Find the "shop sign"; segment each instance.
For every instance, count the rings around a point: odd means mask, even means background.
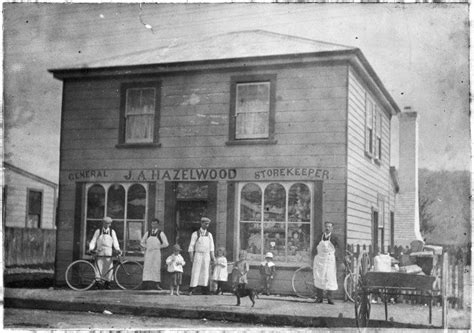
[[[286,167],[284,168],[265,168],[261,169],[251,168],[242,168],[238,169],[232,168],[187,168],[165,169],[127,169],[123,170],[101,169],[86,169],[74,171],[67,174],[68,181],[201,181],[224,180],[236,180],[241,181],[256,180],[260,181],[271,180],[287,180],[304,179],[302,180],[315,179],[326,180],[330,178],[329,170],[319,168],[297,167]]]
[[[329,171],[324,169],[314,168],[268,168],[256,171],[255,170],[254,177],[256,180],[273,179],[279,179],[289,177],[304,177],[322,179],[329,179]]]

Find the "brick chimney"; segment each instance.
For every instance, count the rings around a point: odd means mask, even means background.
[[[399,168],[398,172],[399,182],[399,192],[396,200],[394,240],[396,245],[406,246],[415,240],[423,240],[420,232],[418,186],[418,122],[417,113],[411,110],[411,107],[405,107],[403,112],[399,116]]]

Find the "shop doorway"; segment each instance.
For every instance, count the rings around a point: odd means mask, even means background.
[[[165,191],[165,231],[170,241],[170,246],[165,252],[171,254],[173,244],[179,244],[182,249],[181,253],[186,263],[183,274],[183,287],[186,288],[189,284],[192,265],[188,251],[192,233],[200,228],[200,221],[203,216],[209,217],[212,221],[209,227],[214,239],[214,244],[216,244],[216,235],[217,183],[213,182],[174,182],[167,184]]]
[[[181,244],[183,250],[182,255],[187,264],[184,267],[183,280],[189,281],[192,266],[188,251],[192,233],[200,228],[200,220],[202,216],[207,216],[207,201],[199,200],[197,201],[178,201],[176,207],[176,243]],[[209,230],[212,234],[216,234],[212,230],[210,225]],[[214,230],[215,228],[215,222],[214,224]]]

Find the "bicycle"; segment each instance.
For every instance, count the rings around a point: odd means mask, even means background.
[[[143,267],[138,261],[124,259],[122,255],[108,256],[99,256],[93,253],[93,263],[87,260],[82,259],[72,262],[67,268],[65,274],[66,282],[71,289],[78,291],[83,291],[88,290],[96,284],[102,285],[108,280],[105,278],[112,270],[115,283],[123,290],[131,290],[136,289],[140,286],[142,279]],[[109,269],[105,272],[101,272],[97,264],[97,257],[114,258],[118,259],[118,264],[116,263]]]
[[[292,288],[294,292],[298,297],[307,298],[316,298],[316,291],[314,286],[313,275],[313,268],[309,265],[298,268],[294,273],[292,277]],[[352,271],[351,266],[352,259],[353,253],[346,249],[346,254],[344,258],[345,273],[344,284],[344,290],[347,297],[351,302],[354,302],[354,297],[356,290],[356,284],[358,280],[358,275]]]

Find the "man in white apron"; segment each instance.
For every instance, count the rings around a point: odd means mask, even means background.
[[[339,246],[338,238],[332,234],[333,228],[332,222],[325,222],[325,230],[316,248],[318,254],[314,257],[313,266],[313,271],[314,283],[317,293],[316,303],[323,303],[323,291],[327,290],[327,298],[328,304],[334,304],[332,300],[332,291],[337,290],[338,289],[337,278],[336,258],[335,253]]]
[[[97,261],[97,265],[99,269],[99,274],[103,274],[102,278],[106,280],[104,286],[105,289],[110,289],[110,281],[112,280],[113,266],[113,262],[112,257],[114,248],[120,255],[121,253],[120,246],[115,231],[110,228],[113,220],[109,217],[104,217],[102,223],[102,228],[96,230],[89,244],[89,251],[96,251],[98,256]],[[100,276],[95,277],[100,279]],[[104,275],[107,271],[108,273]]]
[[[144,266],[142,279],[145,289],[148,285],[153,284],[152,288],[160,290],[162,289],[159,284],[161,281],[161,249],[169,246],[166,236],[162,231],[158,229],[159,225],[159,220],[155,217],[151,223],[151,229],[146,232],[140,243],[141,247],[145,249],[144,262]]]
[[[190,283],[190,289],[189,295],[192,295],[196,287],[199,286],[204,287],[207,293],[209,293],[209,287],[208,289],[210,265],[211,261],[215,261],[214,250],[214,243],[212,234],[207,230],[211,221],[208,217],[201,217],[201,228],[198,230],[192,233],[188,250],[192,264],[191,278]]]

